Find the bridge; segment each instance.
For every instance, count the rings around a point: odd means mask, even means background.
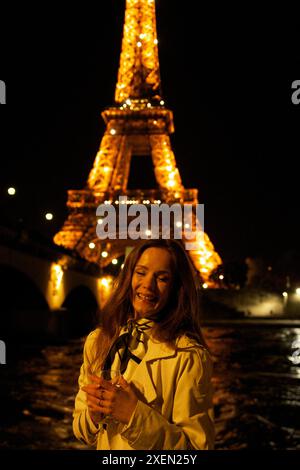
[[[57,246],[46,240],[23,229],[17,229],[0,226],[0,271],[1,293],[1,339],[4,333],[9,334],[15,333],[26,335],[78,336],[86,333],[98,322],[98,313],[109,292],[113,277],[104,275],[98,265],[89,262],[79,257],[76,253]]]

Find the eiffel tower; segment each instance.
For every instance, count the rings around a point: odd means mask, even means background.
[[[125,254],[127,246],[134,246],[135,240],[99,240],[96,234],[97,223],[101,223],[96,216],[96,209],[99,204],[113,204],[118,211],[119,195],[127,195],[127,204],[153,204],[168,203],[191,204],[194,208],[198,201],[198,189],[185,189],[182,182],[170,141],[170,134],[174,132],[173,115],[171,110],[167,109],[161,95],[155,4],[155,0],[126,0],[126,6],[121,55],[115,94],[115,105],[103,111],[102,116],[107,126],[92,168],[89,175],[85,189],[68,191],[68,205],[69,215],[62,228],[54,237],[55,243],[78,252],[80,256],[103,267],[109,264],[112,260]],[[196,239],[196,249],[188,252],[203,281],[208,282],[211,272],[222,262],[207,235],[202,233],[202,237]],[[152,157],[154,173],[158,188],[147,190],[138,189],[132,190],[127,188],[132,156],[139,158]]]

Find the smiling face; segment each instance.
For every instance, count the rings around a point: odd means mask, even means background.
[[[173,279],[172,270],[172,259],[170,254],[166,249],[152,247],[145,250],[137,261],[133,274],[131,285],[132,289],[132,301],[135,318],[143,318],[160,311],[166,305],[168,301]]]

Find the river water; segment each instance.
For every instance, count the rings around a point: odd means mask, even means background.
[[[300,328],[295,328],[264,326],[228,326],[204,328],[204,333],[212,353],[214,361],[215,412],[217,437],[216,442],[216,449],[225,450],[254,449],[300,449],[300,365],[296,365],[291,359],[293,341],[300,338]],[[72,414],[74,399],[77,389],[77,381],[82,358],[83,338],[60,344],[45,346],[30,345],[18,346],[7,343],[7,365],[0,366],[0,396],[1,400],[0,419],[0,449],[35,449],[43,450],[78,449],[87,449],[72,436]]]

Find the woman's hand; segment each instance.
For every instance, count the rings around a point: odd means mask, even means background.
[[[99,424],[106,416],[101,412],[99,405],[99,401],[101,398],[101,384],[103,379],[95,376],[89,375],[89,378],[92,383],[80,388],[86,393],[86,397],[88,409],[91,418],[95,425]]]
[[[128,424],[136,406],[138,399],[135,393],[132,385],[127,383],[123,377],[120,379],[117,386],[101,378],[94,376],[89,376],[92,383],[81,388],[87,393],[87,403],[90,415],[92,419],[95,423],[99,423],[108,415],[121,423]]]

